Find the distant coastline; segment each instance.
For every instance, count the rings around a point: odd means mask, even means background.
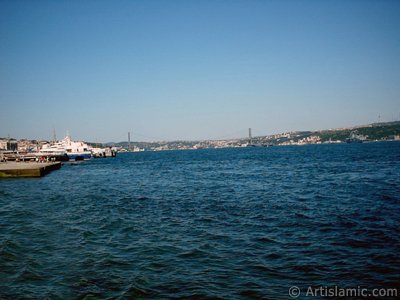
[[[296,145],[334,143],[345,143],[352,133],[356,133],[361,136],[364,136],[366,142],[377,141],[400,140],[400,121],[386,122],[343,128],[319,130],[320,131],[295,131],[269,135],[252,137],[251,144],[255,146],[273,146]],[[249,137],[243,138],[212,140],[205,140],[183,141],[185,140],[169,141],[141,142],[130,142],[130,151],[151,151],[174,150],[196,149],[215,148],[240,147],[244,147],[249,146]],[[120,147],[124,149],[128,149],[129,145],[127,141],[116,143],[107,143],[106,146],[111,146]]]
[[[181,140],[171,141],[135,142],[122,141],[117,143],[96,143],[86,142],[90,145],[112,146],[118,148],[122,151],[151,151],[176,150],[214,148],[240,147],[253,146],[273,146],[296,145],[336,143],[345,143],[353,135],[359,136],[363,138],[363,142],[385,141],[394,140],[400,140],[400,121],[386,122],[343,128],[319,130],[320,131],[293,131],[270,135],[241,138],[217,140],[201,140],[185,141]],[[49,142],[45,140],[32,140],[22,139],[18,140],[11,138],[0,138],[0,150],[17,150],[24,151],[36,147]]]

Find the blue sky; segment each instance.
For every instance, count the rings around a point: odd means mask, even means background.
[[[54,127],[60,139],[68,129],[74,139],[103,142],[126,140],[128,130],[136,141],[191,139],[214,139],[246,136],[250,126],[254,135],[265,135],[293,130],[310,130],[341,127],[376,122],[380,114],[382,121],[399,120],[400,113],[400,1],[222,1],[28,1],[0,1],[0,137],[51,139]]]

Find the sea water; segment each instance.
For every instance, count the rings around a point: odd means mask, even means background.
[[[291,286],[297,286],[304,293],[307,288],[324,286],[380,288],[399,287],[400,272],[400,142],[378,143],[194,150],[132,153],[120,153],[116,158],[96,159],[75,164],[66,164],[59,170],[39,179],[4,179],[0,181],[0,299],[28,298],[37,299],[171,299],[206,298],[235,299],[286,299]]]

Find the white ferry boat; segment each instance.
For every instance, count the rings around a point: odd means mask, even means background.
[[[69,160],[86,160],[92,158],[92,152],[87,144],[83,142],[78,142],[72,141],[68,134],[63,140],[50,144],[45,144],[39,152],[39,155],[48,156],[58,156],[67,155]]]

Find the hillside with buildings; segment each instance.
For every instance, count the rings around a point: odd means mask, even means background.
[[[266,136],[260,136],[234,139],[224,140],[181,141],[129,142],[126,141],[117,143],[106,143],[101,146],[114,146],[120,148],[121,151],[153,151],[172,150],[195,149],[236,147],[259,146],[274,146],[315,144],[330,143],[359,142],[368,142],[394,140],[400,140],[400,121],[395,122],[377,123],[361,126],[315,131],[297,131],[282,133]],[[18,140],[10,138],[0,138],[0,151],[36,152],[49,141],[30,140],[24,139]],[[89,145],[99,145],[99,143],[92,143],[88,142]]]
[[[109,145],[116,146],[133,151],[140,151],[147,150],[154,151],[188,149],[218,148],[235,147],[258,146],[273,146],[296,145],[331,143],[343,143],[351,141],[367,142],[391,140],[400,140],[400,121],[395,122],[377,123],[355,127],[334,129],[315,131],[297,131],[282,133],[266,136],[261,136],[224,140],[183,141],[161,142],[163,141],[151,142],[132,142],[108,143]]]

